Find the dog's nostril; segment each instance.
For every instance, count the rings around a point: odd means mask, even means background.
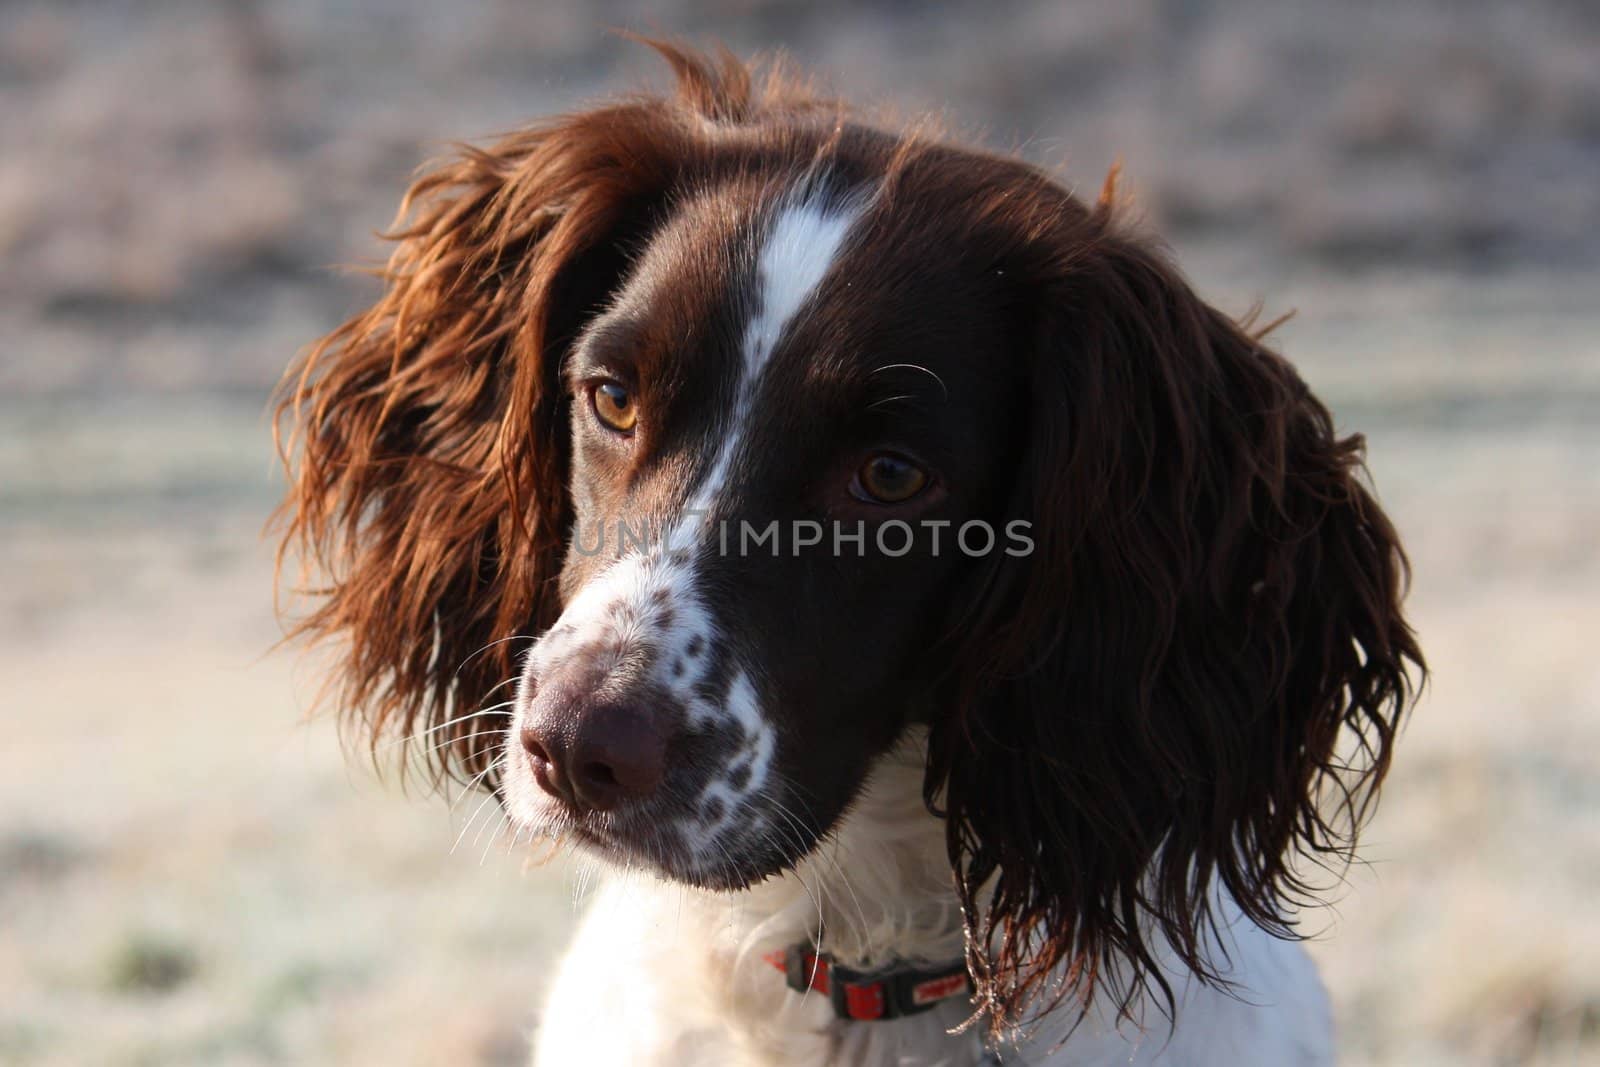
[[[521,742],[526,752],[535,759],[548,763],[553,762],[550,753],[535,730],[530,726],[523,729],[521,733]]]
[[[603,763],[591,761],[587,763],[580,769],[585,781],[592,784],[608,787],[620,785],[612,768]]]
[[[530,759],[532,773],[537,785],[547,793],[572,805],[578,802],[570,778],[562,764],[561,756],[562,750],[558,745],[547,739],[534,726],[528,726],[521,731],[521,742]]]

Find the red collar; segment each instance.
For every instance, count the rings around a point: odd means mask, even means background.
[[[817,954],[809,942],[766,954],[763,959],[785,974],[788,987],[801,993],[813,989],[828,997],[838,1018],[856,1020],[886,1020],[920,1013],[951,997],[970,994],[974,988],[964,961],[955,961],[931,967],[891,966],[863,972],[837,964],[828,953]]]

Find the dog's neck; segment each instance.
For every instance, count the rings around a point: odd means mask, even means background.
[[[980,1027],[967,1029],[973,1007],[961,998],[950,997],[917,1022],[841,1022],[826,996],[795,994],[764,957],[801,942],[815,941],[839,963],[861,970],[917,962],[938,964],[962,958],[964,946],[962,913],[946,849],[944,823],[922,804],[926,736],[911,734],[876,766],[862,794],[830,837],[791,871],[739,893],[695,891],[679,884],[622,878],[599,900],[571,957],[581,962],[569,985],[582,991],[603,988],[618,959],[635,954],[630,966],[671,977],[654,990],[684,1027],[685,1038],[718,1034],[720,1063],[913,1062],[984,1063]],[[1115,998],[1098,996],[1085,1017],[1063,1006],[1025,1044],[1049,1059],[1070,1038],[1073,1062],[1116,1064],[1144,1051],[1170,1053],[1175,1062],[1228,1062],[1220,1042],[1251,1032],[1272,1055],[1251,1062],[1314,1062],[1331,1040],[1327,1003],[1309,959],[1297,946],[1275,939],[1245,919],[1220,887],[1214,905],[1221,930],[1206,939],[1207,955],[1245,996],[1199,986],[1167,949],[1161,963],[1178,996],[1180,1011],[1202,1022],[1180,1033],[1172,1030],[1160,1004],[1134,1004],[1130,1021],[1120,1017]],[[1257,1015],[1257,1003],[1276,1004],[1282,1011]]]

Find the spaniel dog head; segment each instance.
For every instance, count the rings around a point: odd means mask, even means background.
[[[841,108],[775,78],[757,86],[739,63],[657,45],[679,76],[675,97],[634,99],[536,126],[433,169],[408,192],[382,299],[312,349],[283,399],[292,479],[285,544],[326,577],[302,633],[344,638],[343,705],[365,735],[425,736],[435,773],[488,784],[515,821],[709,889],[737,889],[787,868],[835,826],[874,761],[913,723],[930,731],[925,797],[945,823],[983,1005],[996,1024],[1114,981],[1124,994],[1160,976],[1151,946],[1162,937],[1204,978],[1209,889],[1220,883],[1255,922],[1286,935],[1299,883],[1291,858],[1347,853],[1422,662],[1400,609],[1405,563],[1393,528],[1361,481],[1362,440],[1337,436],[1328,413],[1281,357],[1197,297],[1160,255],[1117,225],[1110,196],[1086,206],[1027,164],[854,123]]]

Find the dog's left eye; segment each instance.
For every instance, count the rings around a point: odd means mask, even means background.
[[[597,417],[603,425],[619,433],[627,434],[632,432],[637,422],[637,412],[633,395],[625,386],[613,380],[604,380],[594,385],[591,390],[591,405]]]
[[[858,469],[851,486],[852,493],[860,499],[874,503],[890,504],[904,502],[914,497],[926,487],[929,479],[925,471],[904,456],[886,452],[873,455]]]

